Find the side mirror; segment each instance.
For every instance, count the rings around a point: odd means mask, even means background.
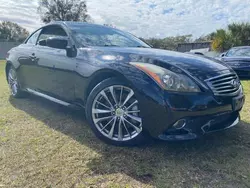
[[[46,46],[47,44],[47,40],[39,40],[38,43],[40,46]]]
[[[223,53],[219,56],[221,57],[225,57],[226,53]]]
[[[67,46],[66,48],[66,52],[68,57],[76,57],[77,55],[77,50],[75,46],[76,45],[71,45],[73,46]]]
[[[47,39],[46,42],[47,46],[52,48],[61,49],[67,49],[68,43],[68,39],[63,37],[51,37]]]

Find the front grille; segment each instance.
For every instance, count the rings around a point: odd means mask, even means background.
[[[208,85],[215,95],[222,96],[230,96],[237,95],[239,91],[240,93],[241,88],[241,85],[238,76],[234,73],[226,73],[228,74],[224,74],[214,77],[210,78],[206,80],[205,80]]]

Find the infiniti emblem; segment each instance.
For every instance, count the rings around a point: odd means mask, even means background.
[[[239,86],[239,82],[235,79],[233,80],[232,80],[230,84],[234,87],[237,88]]]

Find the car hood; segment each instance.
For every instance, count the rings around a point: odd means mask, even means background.
[[[89,55],[92,50],[98,56],[115,57],[119,56],[119,58],[126,59],[127,62],[132,62],[130,61],[137,62],[154,63],[158,61],[162,62],[166,64],[175,66],[189,73],[194,76],[198,77],[202,79],[221,74],[221,71],[231,71],[231,67],[230,69],[229,66],[222,62],[211,58],[207,58],[200,56],[171,51],[164,50],[151,48],[132,48],[110,47],[95,47],[89,49]]]
[[[223,58],[223,61],[229,65],[234,68],[236,67],[243,68],[249,68],[250,66],[250,57],[225,57],[227,58]]]
[[[226,62],[237,61],[250,62],[250,57],[248,56],[243,56],[241,57],[227,57],[223,58],[223,61]]]

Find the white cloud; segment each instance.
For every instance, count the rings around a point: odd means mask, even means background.
[[[17,0],[19,1],[13,0],[0,0],[0,21],[12,21],[17,23],[28,29],[30,31],[32,31],[42,25],[40,21],[39,15],[37,13],[37,7],[38,5],[37,0]]]
[[[185,0],[104,0],[87,0],[88,11],[95,23],[104,24],[112,24],[119,28],[130,32],[141,37],[163,37],[187,34],[191,34],[195,37],[206,34],[220,28],[226,27],[226,25],[233,22],[250,21],[250,0]],[[14,0],[0,0],[0,20],[7,20],[14,21],[27,28],[31,31],[40,26],[41,24],[37,10],[37,0],[30,1],[24,0],[20,0],[17,2]]]

